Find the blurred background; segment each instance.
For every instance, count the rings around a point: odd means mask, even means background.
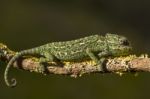
[[[20,51],[26,49],[38,46],[47,43],[55,41],[63,41],[70,40],[90,35],[96,34],[103,35],[109,32],[114,33],[125,36],[131,41],[134,48],[134,53],[138,55],[142,53],[146,53],[150,54],[150,32],[150,0],[84,0],[9,0],[0,0],[0,42],[7,44],[9,48],[16,51]],[[10,76],[16,78],[18,82],[18,86],[12,89],[7,87],[4,82],[3,75],[6,63],[0,62],[0,99],[8,99],[12,98],[17,99],[56,99],[102,99],[106,98],[117,99],[139,99],[150,98],[149,89],[150,91],[150,73],[139,73],[139,76],[135,77],[134,74],[126,74],[120,77],[119,75],[111,74],[103,74],[105,75],[98,74],[84,75],[81,77],[75,79],[67,76],[53,75],[44,76],[42,75],[25,71],[13,69],[10,70]]]

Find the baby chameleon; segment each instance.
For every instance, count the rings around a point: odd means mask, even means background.
[[[11,79],[11,82],[9,82],[8,77],[8,72],[10,68],[17,59],[23,56],[30,55],[39,55],[41,56],[39,60],[41,64],[45,62],[54,62],[73,61],[78,61],[90,59],[94,61],[102,67],[101,65],[102,64],[105,57],[112,56],[119,56],[126,55],[130,54],[130,53],[132,49],[127,38],[123,36],[121,36],[114,34],[109,34],[109,33],[104,36],[97,35],[93,35],[78,39],[69,41],[59,42],[54,42],[50,43],[34,48],[26,50],[16,53],[9,62],[5,70],[4,77],[5,81],[7,85],[8,86],[12,87],[16,86],[16,81],[15,79]],[[40,71],[43,72],[45,71],[45,67],[42,65],[40,65],[41,67]],[[100,68],[102,69],[104,68]]]

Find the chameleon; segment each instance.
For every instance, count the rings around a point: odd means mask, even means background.
[[[131,44],[130,43],[126,37],[120,35],[108,33],[107,34],[103,36],[101,35],[92,35],[85,37],[73,40],[67,41],[53,42],[42,45],[41,46],[25,50],[18,52],[11,58],[6,67],[4,74],[4,79],[7,86],[12,87],[16,86],[17,83],[15,78],[14,80],[14,78],[9,81],[8,76],[8,71],[15,61],[21,57],[29,55],[36,55],[40,56],[39,59],[39,63],[42,64],[46,62],[55,62],[57,63],[65,61],[71,61],[75,62],[87,60],[93,60],[95,63],[100,65],[100,69],[103,70],[102,66],[101,66],[104,61],[108,56],[112,56],[116,57],[118,56],[129,55],[132,50]],[[44,72],[46,68],[45,69],[44,65],[40,65],[40,71],[43,72]]]

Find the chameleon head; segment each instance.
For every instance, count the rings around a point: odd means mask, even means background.
[[[109,50],[113,56],[115,56],[128,55],[132,52],[132,48],[130,43],[126,37],[114,34],[108,34],[110,33],[106,34],[105,38],[106,36],[106,41],[109,48]]]

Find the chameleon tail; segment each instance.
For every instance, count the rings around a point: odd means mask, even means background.
[[[32,54],[36,52],[38,50],[34,49],[28,49],[30,50],[25,50],[18,53],[15,53],[17,54],[13,57],[12,58],[7,65],[7,66],[4,73],[4,79],[7,86],[11,87],[15,87],[17,83],[16,79],[14,78],[12,78],[10,82],[8,79],[8,73],[10,68],[16,60],[20,57],[24,55]]]
[[[4,79],[7,86],[11,87],[15,87],[17,83],[16,79],[14,78],[11,79],[11,82],[9,82],[8,77],[8,73],[10,68],[17,58],[19,58],[20,55],[18,54],[16,54],[9,62],[5,70],[4,75]]]

